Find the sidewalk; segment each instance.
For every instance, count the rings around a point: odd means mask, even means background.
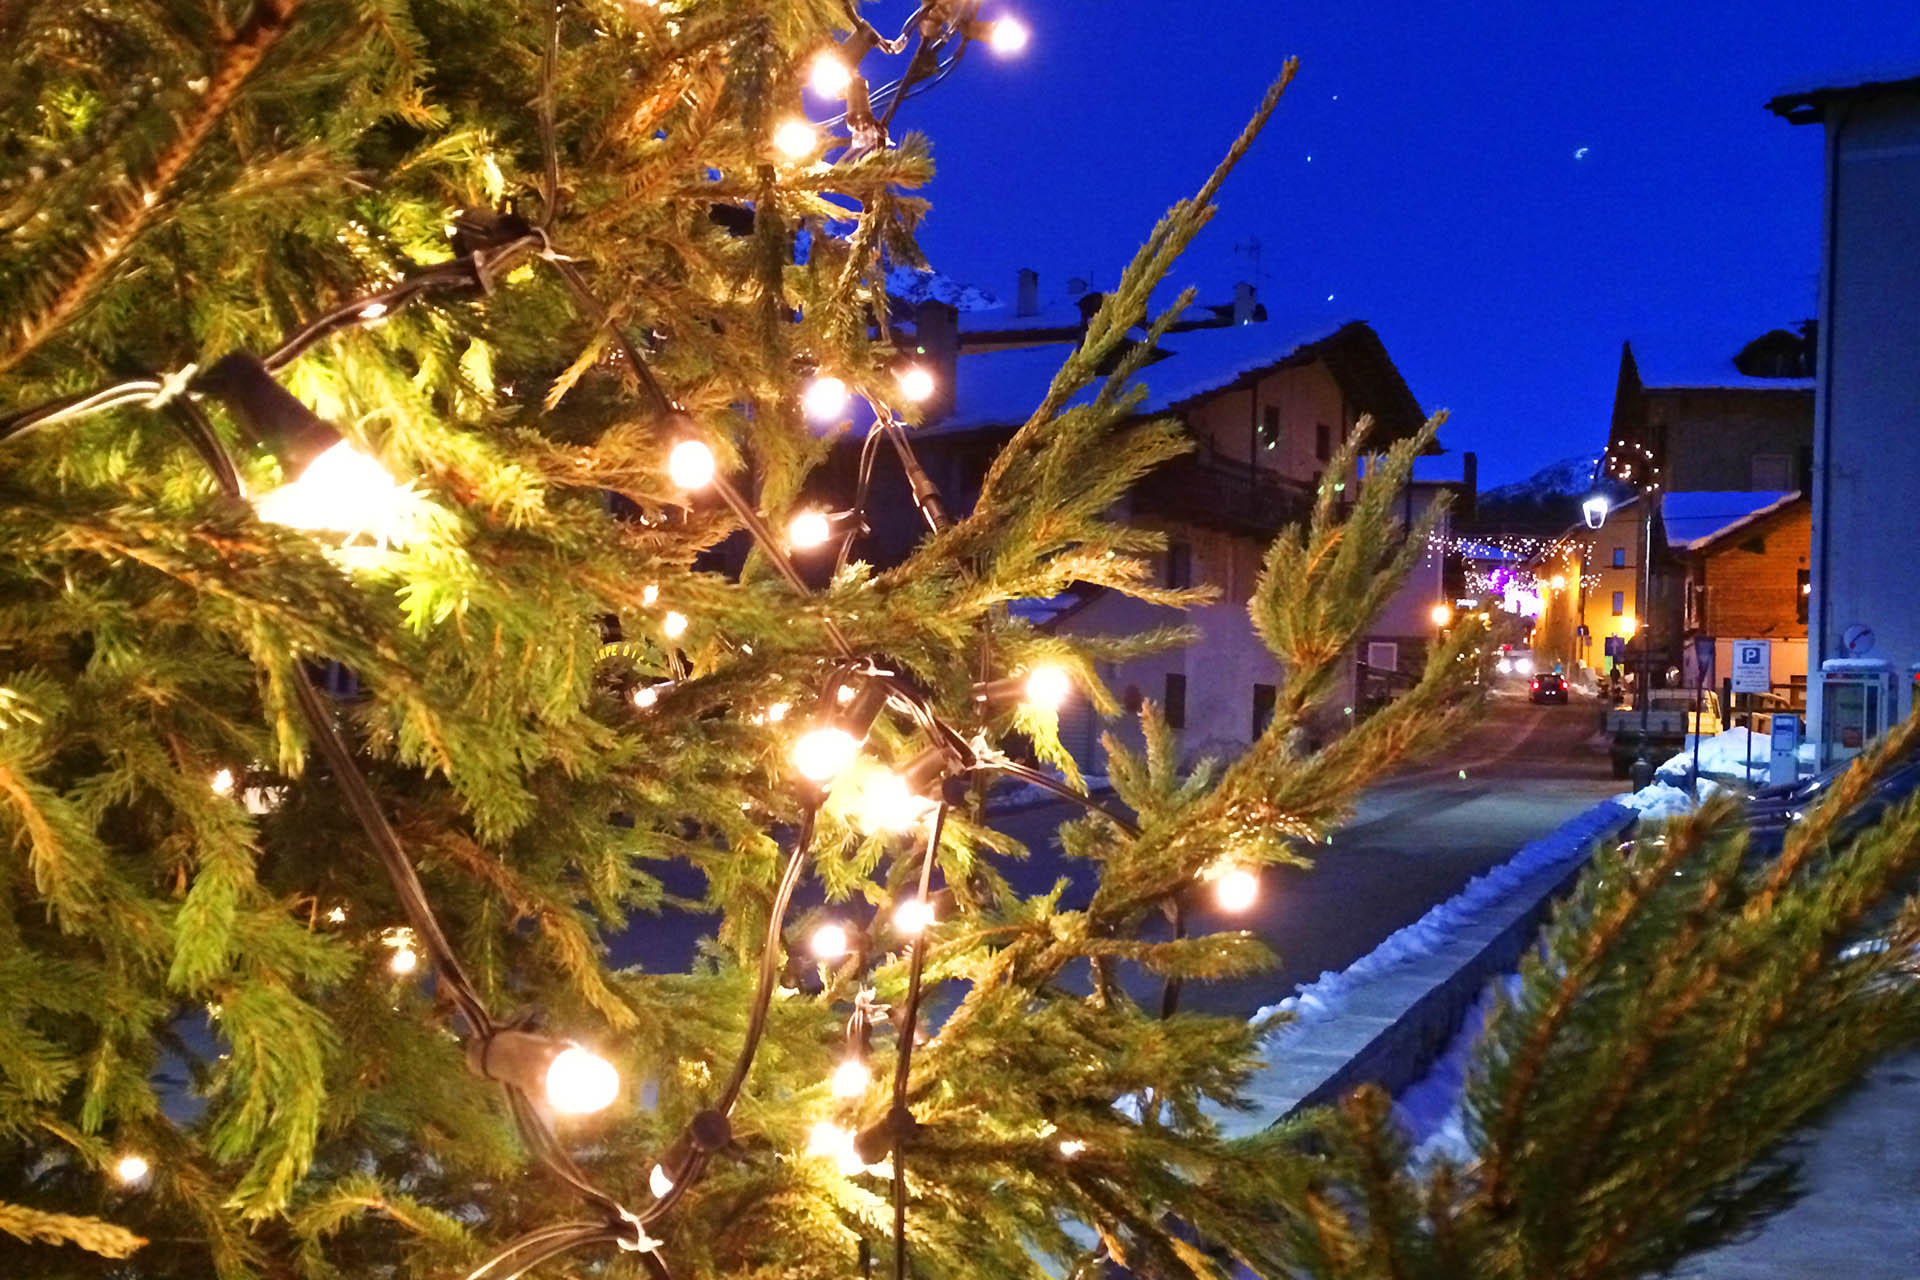
[[[1788,1154],[1800,1163],[1801,1199],[1760,1225],[1753,1235],[1682,1263],[1672,1274],[1678,1280],[1911,1280],[1920,1275],[1920,1050],[1883,1062],[1807,1131],[1790,1143]]]

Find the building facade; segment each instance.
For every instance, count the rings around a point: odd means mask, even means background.
[[[1913,446],[1920,423],[1920,75],[1904,79],[1843,83],[1780,96],[1768,107],[1791,123],[1824,125],[1825,181],[1812,486],[1809,661],[1885,659],[1900,687],[1898,711],[1912,710],[1912,665],[1920,661],[1920,592],[1914,589],[1913,559],[1920,546],[1920,455]],[[1809,735],[1817,742],[1838,741],[1818,678],[1809,699]]]

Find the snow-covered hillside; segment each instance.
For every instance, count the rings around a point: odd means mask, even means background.
[[[1479,496],[1481,504],[1549,503],[1562,498],[1583,497],[1592,491],[1598,458],[1593,454],[1584,454],[1561,459],[1542,468],[1526,479],[1482,492]]]

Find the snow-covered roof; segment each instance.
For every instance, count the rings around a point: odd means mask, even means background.
[[[1327,320],[1293,330],[1268,321],[1168,335],[1159,345],[1175,354],[1175,358],[1146,368],[1139,379],[1150,388],[1144,412],[1160,412],[1228,387],[1250,373],[1278,364],[1307,346],[1328,339],[1356,320]]]
[[[1168,356],[1148,365],[1137,377],[1149,392],[1139,412],[1159,413],[1230,386],[1249,373],[1278,364],[1306,347],[1334,335],[1349,322],[1327,322],[1291,331],[1269,322],[1170,334],[1158,345]],[[1053,378],[1073,349],[1066,343],[962,354],[956,363],[955,412],[933,429],[940,432],[990,425],[1011,425],[1023,422],[1041,402]],[[1098,380],[1069,403],[1082,403],[1092,398],[1100,384]]]
[[[1690,366],[1682,365],[1660,366],[1657,373],[1651,373],[1642,365],[1643,386],[1647,391],[1714,389],[1731,389],[1812,393],[1816,384],[1812,378],[1789,378],[1755,377],[1740,373],[1728,359],[1723,362],[1701,362]]]
[[[1815,382],[1810,378],[1753,377],[1739,371],[1733,358],[1768,328],[1765,321],[1748,313],[1736,310],[1682,327],[1672,323],[1636,326],[1629,343],[1641,385],[1649,391],[1680,389],[1734,389],[1811,394]]]
[[[1783,508],[1800,497],[1799,490],[1786,491],[1681,491],[1662,494],[1660,511],[1669,547],[1697,551],[1730,532]]]
[[[1042,300],[1033,314],[1019,315],[1013,306],[1000,305],[985,309],[961,310],[957,318],[959,333],[971,336],[1003,332],[1015,333],[1036,330],[1078,330],[1083,318],[1077,297],[1057,297]]]

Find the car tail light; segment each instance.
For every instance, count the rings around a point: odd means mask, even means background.
[[[1541,687],[1540,683],[1537,679],[1532,682],[1531,687],[1533,690],[1537,690]]]

